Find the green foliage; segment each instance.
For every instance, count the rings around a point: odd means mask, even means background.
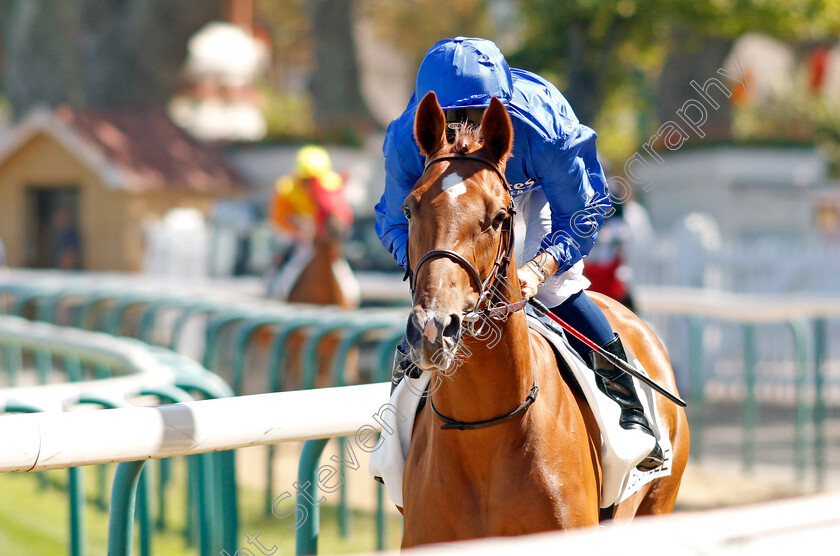
[[[312,116],[312,99],[306,94],[297,95],[263,87],[260,92],[265,104],[263,112],[267,125],[267,139],[286,141],[304,140],[314,134],[315,125]]]
[[[569,51],[572,35],[579,32],[585,35],[586,48],[596,51],[607,49],[608,56],[617,51],[624,55],[611,59],[609,65],[651,62],[646,57],[653,50],[662,55],[677,38],[674,31],[687,28],[691,41],[713,36],[733,39],[748,31],[762,32],[778,38],[793,40],[816,40],[836,37],[840,31],[840,4],[834,0],[805,0],[794,2],[787,0],[566,0],[562,2],[551,0],[518,0],[526,30],[523,47],[512,57],[536,71],[564,69],[570,60]],[[683,41],[687,35],[679,34],[679,40]]]
[[[668,56],[678,51],[700,51],[705,41],[715,38],[733,41],[746,32],[760,32],[797,44],[808,45],[835,40],[840,33],[840,2],[834,0],[596,0],[519,0],[520,15],[524,24],[521,48],[507,57],[512,65],[528,69],[547,77],[560,87],[584,123],[596,122],[605,151],[613,158],[628,154],[634,127],[640,134],[645,132],[644,121],[656,101],[653,92]],[[629,116],[634,109],[639,115],[636,119]]]

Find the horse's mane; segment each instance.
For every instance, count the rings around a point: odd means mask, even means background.
[[[468,123],[463,124],[456,124],[452,126],[455,134],[450,146],[449,152],[455,154],[466,154],[483,143],[483,138],[480,126]]]

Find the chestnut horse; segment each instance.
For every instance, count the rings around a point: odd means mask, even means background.
[[[316,235],[312,241],[313,256],[290,288],[286,301],[291,302],[330,305],[351,309],[359,307],[358,285],[343,254],[342,233],[338,231],[331,231],[326,233]]]
[[[293,303],[303,303],[334,306],[343,309],[357,308],[360,302],[357,282],[343,254],[342,233],[337,230],[331,230],[325,233],[316,235],[312,242],[313,255],[290,289],[286,301]],[[321,340],[318,347],[318,369],[314,386],[319,388],[333,386],[332,379],[333,358],[341,338],[340,333],[330,333]],[[285,390],[304,388],[301,358],[306,337],[305,333],[292,333],[288,340],[287,368]],[[357,382],[357,350],[350,350],[345,365],[345,379],[348,384]]]
[[[505,294],[505,288],[488,288],[500,280],[519,285],[512,248],[512,203],[504,176],[505,162],[511,151],[513,128],[506,108],[494,97],[475,133],[459,132],[453,145],[447,141],[445,117],[433,92],[427,95],[417,109],[414,134],[428,165],[404,203],[409,223],[409,260],[415,263],[413,307],[406,332],[418,368],[434,373],[427,408],[418,414],[405,466],[403,490],[404,547],[482,537],[516,535],[599,524],[600,433],[588,405],[565,365],[559,365],[547,341],[527,328],[525,312],[518,310],[495,322],[501,331],[501,340],[492,347],[463,330],[462,321],[486,306],[517,308],[515,294]],[[655,480],[614,508],[613,518],[628,519],[635,515],[665,513],[673,509],[688,455],[689,435],[684,410],[658,396],[657,405],[674,450],[672,474]],[[675,380],[665,350],[651,330],[635,315],[608,297],[592,295],[624,342],[655,380],[676,392]],[[442,429],[443,418],[470,423],[499,419],[491,426],[467,430]],[[469,354],[454,371],[443,362],[459,351]],[[536,380],[539,398],[529,406],[527,400]]]
[[[280,282],[277,294],[285,302],[335,306],[342,309],[353,309],[358,307],[360,302],[359,285],[343,253],[343,240],[349,229],[337,219],[330,219],[323,228],[308,234],[300,234],[305,245],[298,246],[276,279]],[[295,331],[287,341],[287,364],[283,390],[292,390],[304,388],[301,358],[307,334]],[[318,347],[318,367],[315,387],[332,387],[332,360],[341,338],[338,333],[330,333],[321,340]],[[345,367],[347,384],[355,383],[357,376],[357,350],[351,350]],[[297,272],[294,267],[301,263],[303,267]]]

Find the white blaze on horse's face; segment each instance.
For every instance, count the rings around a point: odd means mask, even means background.
[[[456,172],[451,172],[444,176],[441,185],[441,189],[453,198],[456,198],[466,192],[466,184],[463,176]]]

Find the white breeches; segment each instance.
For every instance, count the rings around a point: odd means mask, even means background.
[[[520,267],[535,256],[539,252],[543,238],[551,233],[551,210],[545,195],[542,189],[536,189],[522,194],[514,198],[514,202],[517,213],[515,224],[515,233],[517,238],[524,238],[524,245],[518,240],[517,245],[522,245],[522,250],[517,252],[517,262]],[[561,304],[572,295],[586,289],[590,284],[589,280],[583,276],[584,263],[582,259],[566,271],[558,275],[552,276],[539,288],[536,298],[550,308]]]

